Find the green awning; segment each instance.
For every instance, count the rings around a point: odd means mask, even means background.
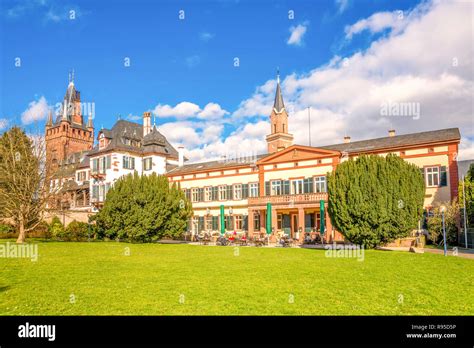
[[[324,200],[320,200],[320,232],[323,236],[324,233],[325,227],[325,204]]]
[[[221,205],[220,208],[220,232],[222,235],[225,234],[225,220],[224,209],[224,205]]]
[[[269,236],[272,232],[272,207],[271,203],[267,203],[266,222],[266,232]]]

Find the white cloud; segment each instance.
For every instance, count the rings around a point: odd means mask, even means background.
[[[409,12],[404,13],[403,25],[389,20],[383,21],[383,16],[371,15],[363,26],[353,27],[353,33],[369,30],[373,32],[387,28],[391,29],[385,36],[376,38],[368,48],[345,58],[336,55],[326,64],[304,74],[290,74],[281,83],[286,108],[289,112],[289,131],[294,134],[296,144],[308,145],[308,114],[307,107],[311,106],[311,142],[313,146],[341,143],[345,134],[351,136],[353,141],[387,136],[387,129],[395,128],[398,135],[445,128],[459,127],[462,134],[459,159],[474,158],[473,142],[474,132],[472,95],[474,95],[473,70],[471,17],[470,12],[471,4],[453,1],[435,2],[422,3]],[[252,96],[242,101],[229,119],[237,128],[226,137],[223,126],[206,129],[221,120],[196,117],[197,122],[184,124],[184,135],[177,126],[168,125],[175,138],[186,144],[186,156],[193,161],[216,159],[223,155],[237,151],[241,153],[266,152],[265,136],[270,130],[268,119],[274,99],[276,80],[268,80],[256,88]],[[413,102],[420,106],[420,117],[390,117],[381,115],[381,106],[388,102]]]
[[[207,32],[201,32],[199,35],[200,40],[205,41],[203,42],[207,42],[209,41],[215,37],[215,34],[214,34]]]
[[[21,118],[23,124],[29,124],[33,122],[42,120],[46,119],[47,115],[48,115],[49,107],[46,100],[44,96],[41,96],[39,100],[30,102],[28,108],[22,113]]]
[[[377,22],[374,18],[385,18],[374,13],[364,26],[353,27],[352,34],[367,29],[375,32],[385,27],[393,28],[388,35],[373,41],[369,48],[346,58],[335,56],[325,65],[301,75],[293,74],[286,77],[281,84],[286,106],[290,111],[289,124],[290,131],[295,134],[295,143],[308,144],[307,106],[312,106],[312,145],[327,145],[341,142],[346,133],[356,140],[385,136],[389,128],[395,128],[398,134],[409,133],[452,127],[459,127],[464,138],[474,136],[472,96],[474,92],[472,71],[473,62],[470,50],[472,39],[470,4],[456,1],[424,3],[404,14],[403,25],[391,20]],[[247,118],[259,117],[265,120],[270,113],[274,95],[275,80],[271,80],[258,87],[250,98],[242,101],[232,116],[242,122]],[[420,117],[389,117],[381,115],[381,104],[389,102],[418,102],[421,110]],[[460,156],[470,150],[470,146],[460,146]]]
[[[2,118],[4,119],[0,119],[0,130],[5,128],[7,127],[9,122],[7,121],[9,120]]]
[[[395,11],[393,12],[382,12],[376,13],[368,18],[360,20],[354,24],[346,27],[345,30],[346,35],[346,39],[351,39],[354,34],[360,33],[366,29],[372,33],[377,33],[383,30],[390,28],[394,31],[398,32],[403,29],[407,22],[404,17],[403,12],[399,11]]]
[[[193,117],[197,115],[200,110],[199,106],[193,103],[189,102],[182,102],[173,107],[169,105],[165,105],[159,104],[154,108],[153,112],[156,116],[161,117],[174,117],[178,119]]]
[[[303,42],[303,38],[307,30],[308,25],[308,22],[303,23],[296,26],[292,26],[289,28],[290,34],[290,36],[287,42],[288,45],[294,45],[301,46]]]
[[[227,114],[229,114],[229,112],[223,109],[222,109],[220,105],[215,103],[208,103],[201,112],[197,115],[201,118],[210,119],[217,119],[222,117]]]
[[[349,4],[349,0],[335,0],[335,2],[338,8],[338,12],[341,13],[342,13],[347,9]]]

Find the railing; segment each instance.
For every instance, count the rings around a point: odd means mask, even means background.
[[[293,204],[315,202],[319,202],[320,200],[327,201],[328,197],[328,193],[322,192],[320,193],[310,193],[287,195],[270,196],[258,197],[254,197],[248,198],[248,202],[249,206],[256,205],[264,205],[268,203],[275,204],[286,204],[290,205]]]

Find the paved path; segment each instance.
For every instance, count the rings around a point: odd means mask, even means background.
[[[458,252],[457,256],[472,259],[474,259],[474,249],[472,249],[458,248]],[[424,252],[426,252],[438,254],[444,254],[444,250],[440,249],[426,248],[424,248]],[[448,256],[455,256],[453,255],[453,251],[452,249],[448,249]]]

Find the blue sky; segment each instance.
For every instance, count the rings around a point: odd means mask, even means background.
[[[174,143],[185,143],[191,158],[198,160],[220,151],[218,147],[233,148],[234,144],[225,142],[231,136],[247,140],[245,148],[262,150],[266,124],[274,91],[275,71],[280,68],[285,100],[295,115],[309,105],[314,108],[314,124],[323,126],[329,112],[340,114],[357,112],[348,105],[329,106],[325,97],[314,101],[310,93],[318,86],[320,95],[325,87],[318,83],[311,85],[311,76],[331,67],[331,61],[340,68],[344,58],[353,60],[377,44],[405,34],[410,25],[437,9],[431,2],[366,0],[308,1],[80,1],[73,2],[45,0],[13,1],[3,0],[1,12],[1,91],[0,118],[4,125],[22,123],[28,127],[44,124],[44,105],[52,106],[63,98],[68,82],[68,71],[75,69],[75,82],[83,101],[95,103],[95,127],[111,127],[119,116],[140,122],[138,116],[148,109],[154,111],[159,129]],[[346,114],[344,125],[334,122],[335,130],[326,132],[331,136],[320,137],[315,133],[313,143],[338,143],[343,133],[350,133],[354,123]],[[413,68],[411,72],[397,66],[398,72],[387,73],[394,82],[396,75],[435,78],[442,84],[442,71],[429,76],[425,68]],[[366,20],[377,13],[398,14],[414,19],[399,28],[392,17]],[[404,123],[399,128],[408,131],[425,130],[426,124],[395,121]],[[353,137],[386,136],[355,129]],[[384,75],[384,69],[379,66],[370,72],[371,77]],[[472,87],[472,76],[453,73],[466,79],[468,89]],[[472,116],[472,108],[463,111],[459,117]],[[411,97],[422,104],[427,102],[425,96]],[[472,129],[466,129],[466,139],[472,139]],[[452,104],[457,113],[459,108],[457,99]],[[294,131],[297,140],[302,126]],[[389,123],[382,119],[380,129]],[[184,19],[179,18],[180,10],[184,11]],[[244,130],[250,123],[255,129]],[[128,57],[131,66],[124,66]],[[355,34],[347,35],[351,27]],[[235,66],[235,58],[239,59],[239,66]],[[386,62],[393,67],[398,62]],[[473,61],[464,62],[469,68]],[[359,64],[372,64],[367,60]],[[389,88],[386,84],[377,88]]]

